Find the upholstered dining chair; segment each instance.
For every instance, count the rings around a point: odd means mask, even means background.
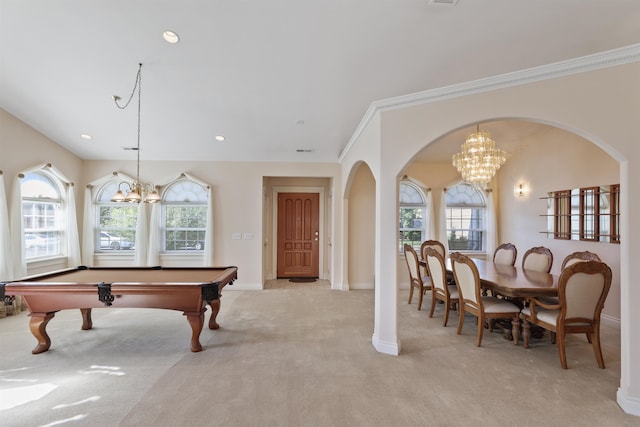
[[[448,282],[444,258],[440,252],[433,247],[425,247],[424,258],[428,269],[432,287],[432,303],[429,317],[432,318],[438,301],[444,302],[444,309],[443,326],[447,327],[450,309],[459,303],[459,295],[457,287],[455,285],[449,285]]]
[[[567,334],[578,333],[585,333],[588,341],[592,344],[599,368],[605,368],[600,342],[600,315],[611,284],[612,273],[610,268],[604,263],[596,261],[577,262],[562,270],[558,284],[558,304],[547,304],[535,298],[528,298],[528,306],[522,310],[521,315],[523,322],[523,340],[525,348],[529,348],[530,324],[534,324],[551,331],[552,341],[557,343],[561,365],[564,370],[568,368],[566,357],[565,340]]]
[[[420,255],[422,260],[426,260],[425,252],[426,248],[432,248],[436,250],[443,258],[446,258],[445,248],[443,244],[439,241],[435,240],[426,240],[422,242],[420,249]],[[427,268],[425,263],[424,271],[425,269],[425,276],[429,276],[428,268]]]
[[[419,258],[414,248],[408,244],[404,244],[404,250],[405,260],[407,264],[410,282],[410,290],[408,304],[411,304],[414,291],[416,288],[418,292],[418,310],[421,310],[423,299],[423,297],[427,290],[431,290],[432,287],[430,278],[422,276],[420,266]]]
[[[534,247],[527,250],[523,257],[522,264],[522,268],[526,270],[531,270],[549,273],[553,263],[553,255],[550,249],[542,246],[538,247]]]
[[[506,265],[514,266],[516,261],[517,255],[517,250],[516,246],[511,243],[504,243],[499,245],[494,252],[493,261],[495,264]]]
[[[508,319],[516,319],[520,313],[520,308],[516,305],[506,300],[491,296],[482,296],[478,269],[471,259],[465,255],[460,253],[451,253],[451,258],[452,268],[459,294],[459,302],[458,306],[459,320],[457,334],[461,335],[466,311],[477,317],[477,347],[481,346],[482,339],[485,320],[489,320],[501,318]],[[514,341],[517,341],[518,337],[514,335]],[[490,332],[491,330],[491,323],[489,322]]]
[[[577,262],[590,261],[602,261],[597,254],[587,251],[583,251],[581,252],[574,252],[566,256],[563,261],[561,265],[561,270],[563,270],[567,267]]]

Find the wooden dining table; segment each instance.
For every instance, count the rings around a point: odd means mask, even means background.
[[[482,288],[492,292],[493,294],[508,298],[519,304],[523,305],[527,297],[539,297],[544,296],[553,297],[558,295],[557,285],[559,276],[549,273],[522,269],[521,267],[496,264],[491,261],[471,258],[477,268]],[[520,332],[520,320],[518,316],[512,319],[511,337],[506,337],[513,340],[515,345],[518,345]],[[446,258],[446,268],[448,272],[452,272],[451,259]]]

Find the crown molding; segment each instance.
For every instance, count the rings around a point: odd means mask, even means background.
[[[338,160],[341,162],[375,115],[380,112],[437,102],[450,99],[551,79],[640,61],[640,43],[624,47],[577,58],[532,68],[490,77],[401,96],[375,101],[370,105],[351,138],[340,155]]]

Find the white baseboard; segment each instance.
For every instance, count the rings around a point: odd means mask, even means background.
[[[631,415],[640,416],[640,399],[627,396],[625,392],[618,388],[617,395],[617,402],[624,412]]]
[[[620,329],[621,327],[621,322],[620,318],[613,317],[613,316],[601,314],[601,323],[606,326],[615,328]]]
[[[387,341],[387,342],[377,339],[375,335],[372,338],[372,343],[374,347],[378,352],[395,356],[399,356],[401,346],[399,340],[393,342]]]

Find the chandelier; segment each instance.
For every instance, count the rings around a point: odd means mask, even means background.
[[[112,98],[119,109],[126,109],[133,98],[137,90],[138,97],[137,120],[137,145],[135,149],[137,152],[137,165],[136,178],[134,182],[128,182],[124,181],[119,183],[117,192],[110,201],[115,202],[120,202],[139,203],[143,201],[146,203],[158,203],[161,199],[156,189],[152,183],[141,184],[139,179],[140,165],[140,145],[141,91],[141,74],[142,64],[140,62],[133,90],[128,100],[123,106],[118,102],[122,99],[115,94]]]
[[[459,172],[466,183],[478,187],[485,187],[498,170],[506,161],[506,152],[500,149],[495,148],[495,143],[490,137],[489,131],[480,131],[478,125],[476,131],[469,134],[459,153],[454,154],[452,159],[453,165]]]

